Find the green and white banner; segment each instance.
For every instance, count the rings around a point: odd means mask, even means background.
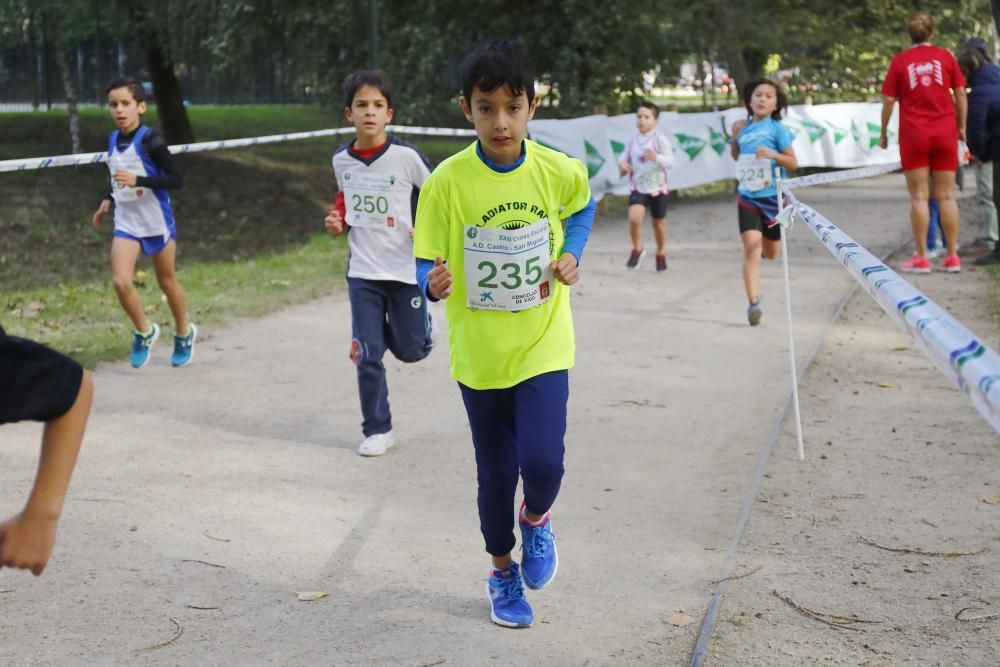
[[[877,103],[845,103],[841,104],[792,106],[782,121],[797,136],[793,145],[800,167],[846,168],[897,163],[900,159],[896,137],[897,118],[895,112],[890,124],[890,146],[886,151],[878,147],[882,104]],[[611,117],[598,115],[566,120],[540,120],[529,123],[529,131],[533,139],[579,159],[586,165],[595,199],[599,199],[606,194],[629,194],[628,180],[619,175],[618,163],[628,138],[635,132],[635,115],[628,114]],[[670,139],[675,150],[675,161],[669,172],[668,185],[670,189],[687,188],[735,177],[735,163],[730,152],[731,124],[746,116],[744,109],[730,109],[725,111],[689,114],[660,113],[659,131]]]

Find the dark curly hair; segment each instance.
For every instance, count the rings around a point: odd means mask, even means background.
[[[766,84],[771,86],[776,90],[777,104],[775,110],[771,115],[772,119],[776,120],[780,120],[783,112],[788,106],[788,100],[787,95],[784,90],[778,83],[771,79],[766,77],[759,77],[751,80],[746,83],[743,88],[743,95],[744,105],[749,116],[753,116],[753,112],[751,106],[751,98],[753,93],[758,86]]]

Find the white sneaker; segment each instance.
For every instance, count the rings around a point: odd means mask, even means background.
[[[361,456],[365,456],[369,457],[380,456],[386,453],[386,451],[394,445],[394,437],[392,431],[384,433],[376,434],[366,437],[359,447],[358,452]]]

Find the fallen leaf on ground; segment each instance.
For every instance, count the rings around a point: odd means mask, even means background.
[[[894,384],[895,383],[884,382],[880,382],[876,385],[881,388],[898,388],[898,385]]]
[[[1000,505],[1000,496],[996,495],[991,496],[989,495],[983,495],[980,500],[984,503],[995,505]]]
[[[325,592],[311,591],[313,592],[301,592],[297,593],[297,601],[315,601],[327,597],[329,594]]]
[[[666,623],[679,627],[683,627],[695,623],[696,619],[683,613],[675,613],[665,619]]]

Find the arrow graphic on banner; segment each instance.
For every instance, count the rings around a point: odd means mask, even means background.
[[[827,125],[833,130],[834,141],[835,145],[840,143],[847,135],[848,137],[849,131],[845,128],[839,127],[827,121]]]
[[[605,159],[595,147],[587,141],[584,140],[588,178],[592,178],[598,173],[605,163]]]
[[[675,137],[682,151],[686,153],[692,161],[702,152],[707,142],[701,138],[683,134],[674,134]]]
[[[616,161],[620,161],[625,148],[625,144],[614,140],[609,140],[610,145],[611,149]]]
[[[807,132],[811,142],[814,143],[826,133],[826,129],[820,125],[809,121],[800,121],[802,126]]]
[[[867,126],[869,133],[869,149],[878,146],[881,130],[881,126],[868,121]]]
[[[717,154],[721,156],[726,149],[729,143],[728,138],[722,133],[715,130],[711,127],[709,127],[710,137],[710,144],[713,150],[715,150]]]

